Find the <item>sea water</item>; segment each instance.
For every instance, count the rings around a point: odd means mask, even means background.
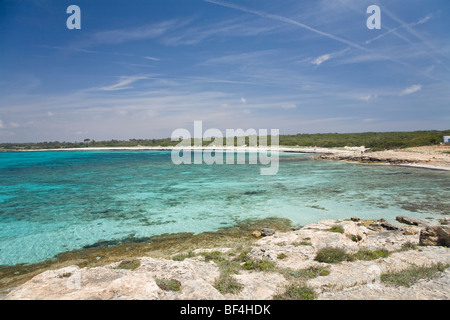
[[[355,216],[362,218],[394,220],[397,215],[439,219],[450,213],[450,172],[384,165],[371,165],[333,161],[316,161],[311,154],[281,153],[278,174],[271,176],[260,175],[260,165],[247,164],[199,165],[174,165],[171,160],[171,153],[167,151],[48,151],[44,152],[22,152],[0,153],[0,265],[11,265],[44,261],[62,252],[78,249],[100,242],[128,238],[139,238],[168,233],[214,231],[246,219],[260,219],[270,217],[289,218],[294,225],[304,225],[324,219],[343,219]]]

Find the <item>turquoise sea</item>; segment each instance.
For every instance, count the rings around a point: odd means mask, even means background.
[[[280,167],[277,175],[269,176],[260,175],[260,165],[245,164],[207,165],[173,165],[169,151],[51,151],[34,152],[0,153],[0,265],[11,265],[44,261],[59,253],[92,245],[101,241],[146,237],[165,233],[214,231],[249,218],[283,217],[292,220],[294,225],[303,225],[325,219],[341,219],[357,216],[364,218],[384,218],[392,223],[397,215],[439,219],[450,213],[450,172],[391,166],[313,160],[313,155],[284,153],[280,155]]]

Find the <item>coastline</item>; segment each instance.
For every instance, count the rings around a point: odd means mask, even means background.
[[[290,153],[305,153],[316,154],[315,160],[331,160],[344,161],[373,164],[385,164],[410,167],[446,171],[450,171],[450,146],[442,146],[430,146],[418,147],[395,150],[375,151],[371,151],[361,147],[326,148],[318,147],[295,147],[285,146],[260,148],[243,146],[239,147],[229,147],[225,146],[219,147],[214,146],[198,147],[145,147],[141,146],[135,147],[94,147],[76,148],[42,149],[16,150],[13,151],[3,150],[3,152],[35,152],[90,151],[163,151],[182,150],[182,149],[195,151],[204,150],[218,150],[240,152],[254,152],[263,151]]]
[[[63,264],[41,269],[28,279],[6,290],[0,298],[7,300],[40,299],[99,300],[113,299],[132,300],[251,300],[293,299],[287,292],[294,287],[302,288],[308,294],[294,297],[295,299],[340,300],[388,299],[405,300],[448,300],[450,296],[450,254],[448,234],[450,227],[438,225],[389,224],[383,220],[363,220],[354,217],[344,220],[322,220],[310,225],[283,230],[287,225],[281,228],[267,229],[272,221],[267,220],[258,225],[249,224],[234,236],[236,241],[198,242],[196,248],[185,247],[179,252],[174,251],[164,257],[143,251],[133,251],[127,256],[116,256],[110,260],[89,264],[81,258],[79,264],[70,259]],[[424,270],[434,270],[432,274],[409,279],[411,283],[407,285],[392,284],[388,279],[399,273],[403,275],[417,268]],[[318,256],[325,249],[347,252],[340,261],[324,260]],[[427,242],[434,239],[434,234],[427,236],[427,232],[436,228],[448,233],[444,236],[446,245]],[[80,254],[84,259],[102,254],[98,251]],[[160,285],[161,281],[170,281],[176,289]],[[162,242],[169,247],[174,239],[167,238]],[[103,248],[103,257],[112,248]]]

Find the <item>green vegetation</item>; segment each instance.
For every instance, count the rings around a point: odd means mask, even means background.
[[[404,243],[399,251],[405,251],[418,249],[417,248],[418,245],[413,243],[409,241],[405,243]]]
[[[241,267],[245,270],[253,270],[262,271],[271,270],[275,270],[275,263],[269,260],[263,259],[258,260],[248,259]]]
[[[213,251],[215,252],[205,252],[201,253],[205,258],[205,262],[213,261],[216,263],[222,262],[226,260],[225,256],[224,258],[222,254],[222,253],[218,251]]]
[[[166,291],[180,291],[181,287],[181,285],[180,281],[173,279],[163,279],[157,278],[159,279],[155,279],[155,281],[159,288]]]
[[[277,258],[280,259],[284,259],[288,256],[286,254],[282,253],[281,253],[277,255]]]
[[[334,226],[330,228],[325,230],[326,231],[340,233],[344,233],[344,229],[340,226]]]
[[[284,292],[275,296],[273,300],[314,300],[315,298],[315,294],[313,290],[307,286],[304,285],[292,284],[286,287]]]
[[[287,278],[289,279],[306,280],[317,278],[319,276],[325,276],[329,275],[330,271],[326,268],[317,266],[313,266],[305,269],[294,270],[290,269],[281,269],[280,272],[282,274]]]
[[[351,255],[346,253],[344,249],[338,248],[323,248],[317,252],[315,259],[316,261],[326,263],[337,263],[345,261],[353,261],[354,257]]]
[[[120,269],[133,270],[137,268],[141,265],[141,262],[138,260],[125,260],[121,262],[120,263],[117,267],[117,269]]]
[[[309,241],[305,239],[303,240],[302,241],[293,243],[292,245],[296,247],[299,246],[305,245],[306,246],[312,246],[312,243]]]
[[[366,249],[360,249],[357,253],[353,254],[346,253],[344,249],[338,248],[324,248],[319,250],[316,255],[315,260],[319,262],[330,263],[339,263],[344,261],[348,261],[361,260],[368,261],[377,259],[381,258],[385,258],[389,256],[389,252],[384,249],[374,250],[374,251]]]
[[[364,146],[376,151],[378,150],[404,148],[411,147],[431,145],[435,145],[442,142],[442,137],[450,134],[450,129],[443,131],[425,131],[403,132],[376,132],[356,133],[340,134],[336,133],[316,134],[301,134],[280,136],[280,145],[291,146],[308,146],[327,147]]]
[[[442,142],[442,137],[450,135],[450,130],[443,131],[424,131],[402,132],[377,132],[355,133],[334,133],[312,134],[279,135],[279,144],[283,146],[341,147],[348,146],[364,146],[373,150],[394,149],[412,147],[432,145],[436,145]],[[97,141],[89,139],[85,139],[80,142],[61,142],[57,141],[51,142],[27,143],[0,143],[0,149],[9,150],[32,149],[48,149],[71,148],[98,147],[135,147],[139,146],[148,147],[155,147],[160,146],[164,147],[177,145],[179,141],[173,141],[169,138],[163,139],[140,139]],[[248,145],[251,137],[245,137],[244,143],[234,138],[234,145],[243,144]],[[202,141],[203,146],[211,144],[219,145],[221,141]],[[200,145],[200,142],[191,138],[191,145]],[[271,138],[269,135],[267,143],[271,145]],[[222,144],[227,144],[223,139]]]
[[[418,281],[422,279],[430,279],[435,278],[439,276],[441,272],[446,271],[444,270],[450,266],[447,264],[438,263],[432,265],[428,267],[414,266],[408,269],[397,272],[387,273],[381,275],[381,279],[384,283],[391,284],[397,286],[404,286],[409,287],[414,284]]]
[[[352,241],[357,242],[361,241],[362,239],[363,238],[359,235],[351,235],[350,237]]]
[[[197,256],[191,251],[187,253],[181,253],[174,256],[172,256],[172,260],[177,261],[182,261],[187,258],[191,258]]]
[[[224,294],[228,293],[233,294],[237,293],[241,291],[243,287],[238,281],[229,274],[225,273],[221,273],[215,284],[215,287],[220,293]]]
[[[360,249],[357,253],[353,255],[356,259],[361,260],[369,261],[371,260],[375,260],[381,258],[386,258],[389,256],[389,252],[385,249],[375,250],[374,251],[365,249]]]

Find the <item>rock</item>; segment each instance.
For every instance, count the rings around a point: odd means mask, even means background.
[[[351,221],[357,222],[361,220],[359,217],[351,217]]]
[[[295,226],[297,227],[293,227],[292,230],[295,231],[299,230],[303,228],[303,226]]]
[[[261,232],[260,230],[262,236],[272,236],[275,232],[275,230],[270,228],[263,228],[262,230],[261,228]]]
[[[429,226],[422,230],[420,233],[419,243],[422,245],[439,246],[450,246],[450,226],[442,225],[438,225],[434,226]]]
[[[404,250],[405,244],[418,244],[419,236],[408,233],[417,232],[418,227],[409,227],[402,231],[388,230],[391,226],[386,221],[376,220],[377,231],[372,231],[363,223],[345,220],[338,224],[333,220],[323,220],[295,231],[279,232],[274,236],[258,238],[251,247],[244,250],[249,261],[267,260],[276,266],[273,270],[241,269],[227,278],[237,281],[242,290],[232,293],[220,292],[216,286],[222,274],[222,265],[212,261],[206,262],[194,257],[179,261],[148,257],[139,257],[140,265],[137,269],[119,269],[120,262],[93,268],[73,266],[57,270],[49,270],[14,288],[0,300],[42,299],[97,300],[117,299],[130,300],[136,299],[149,300],[233,300],[272,299],[277,294],[283,293],[288,284],[296,283],[298,279],[291,279],[291,275],[295,275],[297,270],[312,270],[324,267],[328,272],[302,281],[317,294],[317,299],[404,299],[408,300],[423,299],[450,300],[450,268],[436,278],[420,280],[410,287],[385,285],[379,278],[380,274],[405,270],[414,265],[421,266],[428,266],[436,264],[450,265],[450,248],[442,246],[449,245],[449,226],[430,226],[423,229],[420,236],[422,243],[436,245]],[[354,254],[361,250],[388,250],[390,256],[368,261],[361,259],[331,264],[325,264],[315,260],[320,249],[327,248],[343,248],[349,254]],[[174,280],[182,284],[179,291],[164,290],[156,283],[160,279]],[[218,248],[214,247],[194,250],[196,254],[204,252],[234,252],[235,248]],[[344,233],[330,232],[330,228],[337,225],[343,228]],[[223,254],[222,258],[232,261],[237,257],[233,255]],[[270,228],[268,234],[273,234],[274,230]],[[280,259],[281,254],[286,258]]]
[[[261,232],[256,230],[257,231],[253,231],[252,234],[253,236],[257,238],[261,237]]]
[[[408,228],[404,230],[404,234],[407,235],[415,235],[419,233],[419,230],[417,230],[412,228]]]
[[[371,223],[370,226],[375,230],[385,229],[387,230],[394,231],[398,231],[401,229],[387,222],[386,223],[384,219],[379,219],[381,220]]]
[[[410,225],[424,226],[428,226],[429,224],[428,222],[423,220],[411,217],[401,216],[397,216],[396,219],[397,221]]]

